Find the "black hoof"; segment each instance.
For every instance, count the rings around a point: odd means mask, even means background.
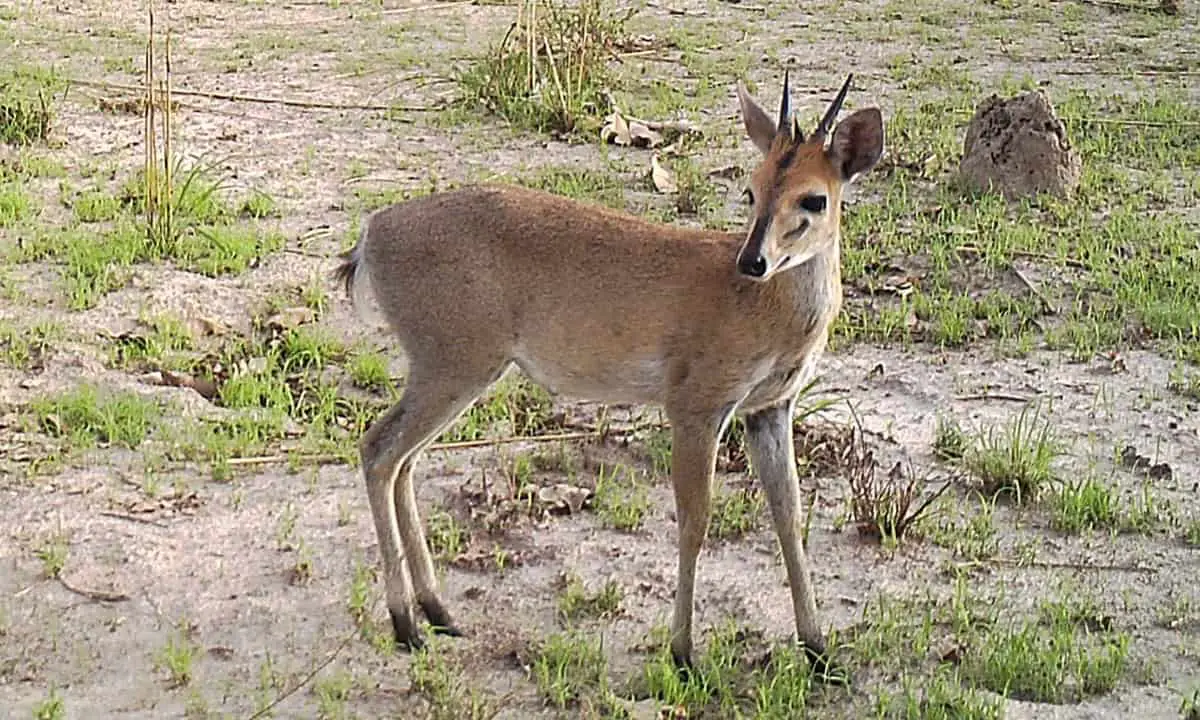
[[[463,633],[454,622],[447,610],[437,602],[421,603],[422,610],[431,626],[434,633],[454,637],[462,637]]]
[[[692,660],[690,654],[679,653],[672,649],[671,654],[672,660],[676,673],[683,682],[690,682],[695,676],[696,670]]]
[[[814,678],[820,682],[833,685],[845,685],[849,683],[849,673],[846,668],[833,661],[827,649],[823,646],[817,646],[807,643],[801,643],[805,656],[810,664]]]
[[[420,630],[410,616],[406,618],[394,612],[389,611],[391,618],[394,636],[398,648],[410,652],[418,651],[424,647],[425,641]]]

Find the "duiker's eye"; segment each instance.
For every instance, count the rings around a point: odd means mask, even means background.
[[[799,206],[805,211],[813,213],[821,213],[825,211],[827,204],[827,198],[823,195],[810,194],[802,197],[799,202]]]

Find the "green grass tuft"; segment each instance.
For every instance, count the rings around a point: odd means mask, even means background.
[[[97,442],[136,448],[146,439],[162,412],[160,405],[154,401],[133,393],[102,390],[92,385],[83,385],[75,389],[56,396],[40,398],[32,403],[31,408],[40,428],[49,435],[70,438],[73,444],[89,446]]]
[[[1055,529],[1068,533],[1076,533],[1092,529],[1117,527],[1120,521],[1120,507],[1118,498],[1112,489],[1094,477],[1087,477],[1079,480],[1064,482],[1053,502],[1053,513],[1051,524]]]
[[[625,465],[619,465],[608,468],[602,465],[599,469],[596,481],[594,498],[592,502],[595,512],[607,526],[626,532],[633,532],[640,528],[646,515],[650,511],[651,504],[645,484],[640,481],[634,471]]]
[[[1018,502],[1035,500],[1047,485],[1056,479],[1051,463],[1062,453],[1062,447],[1055,435],[1049,417],[1042,416],[1041,405],[1025,407],[1004,429],[989,428],[977,436],[964,459],[966,467],[979,477],[987,494],[1006,493],[1012,494]]]
[[[603,114],[609,108],[605,93],[614,80],[608,65],[617,44],[625,35],[624,25],[634,10],[615,11],[603,0],[583,0],[575,5],[558,0],[523,0],[519,16],[524,20],[505,33],[503,39],[471,62],[456,78],[465,99],[483,106],[516,126],[537,131],[587,132],[598,128]],[[536,17],[531,28],[528,20],[532,14]]]

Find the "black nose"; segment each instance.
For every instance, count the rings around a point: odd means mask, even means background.
[[[742,274],[753,277],[760,277],[764,276],[767,270],[767,264],[765,258],[760,255],[749,259],[743,259],[739,264],[739,269]]]

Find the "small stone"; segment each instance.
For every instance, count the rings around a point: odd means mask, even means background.
[[[1081,180],[1081,160],[1069,144],[1064,123],[1058,119],[1050,102],[1042,91],[1032,91],[1005,100],[993,94],[979,105],[967,129],[960,169],[963,180],[972,188],[981,191],[992,190],[1011,200],[1047,193],[1059,197],[1070,197]]]

